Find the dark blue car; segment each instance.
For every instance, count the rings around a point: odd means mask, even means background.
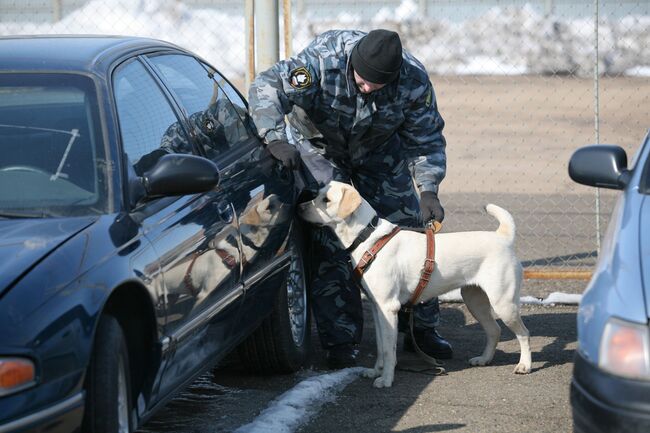
[[[300,230],[292,218],[296,195],[293,175],[282,168],[261,145],[247,111],[246,101],[216,69],[188,51],[165,42],[139,38],[105,37],[0,37],[0,433],[17,431],[54,432],[129,432],[135,430],[182,388],[237,347],[240,361],[253,371],[290,372],[301,367],[309,348],[309,321]]]

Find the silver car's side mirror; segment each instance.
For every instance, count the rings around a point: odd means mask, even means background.
[[[627,156],[625,150],[619,146],[611,145],[589,145],[577,149],[571,157],[569,163],[569,175],[575,182],[590,186],[613,189],[624,189],[629,182],[631,175],[631,171],[627,169]]]

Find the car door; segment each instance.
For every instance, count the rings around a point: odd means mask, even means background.
[[[133,205],[132,214],[137,219],[159,258],[163,281],[165,310],[163,357],[166,364],[159,391],[163,395],[199,370],[213,357],[227,346],[231,338],[231,326],[234,322],[243,292],[240,282],[240,254],[237,228],[233,207],[226,195],[219,189],[207,193],[177,197],[152,199]],[[113,85],[123,150],[128,159],[129,176],[144,175],[162,154],[173,152],[190,153],[194,151],[186,125],[165,89],[160,85],[149,65],[138,58],[121,65],[113,74]]]
[[[242,281],[247,292],[245,298],[270,310],[274,293],[272,290],[261,290],[259,294],[248,291],[257,288],[256,283],[281,267],[287,258],[286,242],[292,220],[293,186],[291,173],[282,170],[277,162],[271,158],[260,142],[248,113],[245,101],[226,79],[208,65],[189,55],[170,54],[148,55],[149,60],[164,78],[165,82],[180,101],[190,121],[191,133],[203,154],[214,161],[220,167],[221,179],[220,187],[234,207],[239,225],[240,245],[242,252]],[[245,323],[233,332],[243,334],[248,330]],[[253,326],[257,319],[249,322]]]

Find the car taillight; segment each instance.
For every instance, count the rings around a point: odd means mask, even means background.
[[[648,326],[624,321],[616,318],[612,318],[606,323],[600,345],[599,366],[604,370],[616,375],[631,378],[650,379],[650,334]]]

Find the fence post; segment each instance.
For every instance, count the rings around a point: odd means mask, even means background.
[[[52,0],[52,14],[53,22],[57,22],[61,20],[62,18],[62,0]]]
[[[428,15],[428,0],[419,0],[418,5],[418,12],[421,18],[426,18]]]
[[[245,0],[245,30],[246,56],[246,60],[245,89],[247,93],[255,76],[255,33],[254,0]]]
[[[292,19],[291,21],[292,4],[291,0],[283,0],[283,15],[284,37],[284,54],[285,58],[290,58],[292,55]]]
[[[547,17],[553,15],[555,7],[554,0],[545,0],[545,8],[544,6],[545,16]]]
[[[269,68],[279,60],[279,21],[278,0],[256,0],[255,9],[256,32],[257,62],[256,70],[263,71]]]
[[[595,122],[594,126],[595,130],[595,138],[596,144],[600,144],[599,126],[599,44],[599,0],[594,0],[594,13],[595,53],[594,58],[595,62],[594,67],[594,112]],[[600,189],[596,188],[596,232],[597,253],[600,254],[601,240],[601,232],[600,209],[601,205],[600,200]]]

